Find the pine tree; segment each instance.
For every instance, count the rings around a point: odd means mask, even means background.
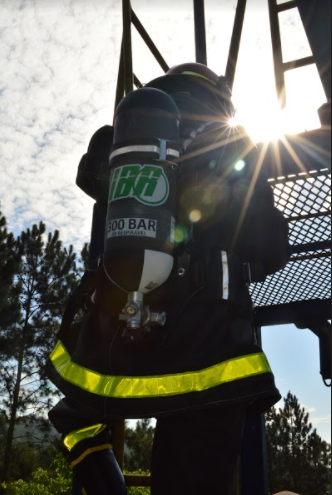
[[[90,252],[89,254],[90,248],[90,244],[86,243],[85,243],[81,251],[81,256],[82,268],[83,270],[87,270],[90,266]]]
[[[15,429],[18,419],[33,422],[44,417],[51,405],[51,398],[58,393],[47,380],[44,370],[45,359],[54,345],[65,303],[77,280],[76,256],[71,245],[68,249],[63,247],[57,231],[46,236],[46,226],[41,223],[22,233],[15,243],[15,257],[20,260],[19,269],[15,279],[18,284],[19,315],[15,322],[0,329],[0,336],[3,347],[1,353],[0,393],[2,397],[1,412],[6,418],[8,427],[6,433],[4,458],[1,476],[2,481],[8,479]],[[45,422],[41,421],[41,427],[46,431]]]
[[[301,407],[297,398],[289,392],[285,400],[284,408],[278,411],[274,407],[267,415],[267,430],[269,473],[270,492],[275,493],[288,490],[305,495],[324,495],[330,486],[331,446],[322,440],[309,422],[309,414]]]
[[[10,291],[12,291],[14,277],[18,269],[18,258],[14,250],[15,242],[13,234],[8,233],[6,226],[6,219],[0,210],[0,327],[3,328],[9,325],[17,318],[18,312],[18,307],[17,300]],[[4,348],[0,340],[0,349]]]

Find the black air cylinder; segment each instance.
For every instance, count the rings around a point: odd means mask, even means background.
[[[142,88],[131,93],[124,98],[117,108],[115,118],[114,141],[110,157],[111,172],[105,242],[104,267],[108,278],[121,289],[127,292],[149,293],[161,285],[168,279],[173,267],[174,232],[176,211],[177,166],[174,161],[179,155],[179,133],[180,113],[172,98],[162,91],[150,88]]]

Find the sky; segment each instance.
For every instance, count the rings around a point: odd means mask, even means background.
[[[75,186],[77,167],[91,137],[98,128],[112,123],[122,29],[121,0],[0,0],[0,193],[1,209],[7,218],[9,229],[18,234],[34,222],[44,221],[49,230],[58,229],[65,244],[72,243],[77,250],[90,239],[93,201]],[[319,127],[317,110],[326,100],[315,65],[288,73],[286,78],[288,105],[285,111],[280,111],[275,91],[267,0],[248,0],[248,5],[233,95],[238,121],[246,127],[253,140],[260,141],[275,138],[286,132],[294,133]],[[318,339],[308,331],[301,331],[289,326],[264,329],[264,347],[275,370],[278,385],[284,397],[290,389],[311,413],[311,418],[321,435],[330,440],[330,391],[324,387],[319,374]],[[133,8],[170,66],[195,60],[192,0],[169,2],[162,0],[131,0]],[[205,0],[209,67],[220,75],[225,72],[236,5],[236,0]],[[297,10],[293,10],[281,15],[284,62],[307,56],[311,53]],[[133,29],[134,70],[143,84],[161,75],[161,70]]]

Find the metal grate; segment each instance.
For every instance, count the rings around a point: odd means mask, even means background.
[[[274,188],[276,205],[287,217],[291,218],[295,216],[305,216],[319,213],[326,214],[330,210],[331,192],[331,178],[329,169],[314,171],[307,173],[301,173],[297,175],[292,175],[285,178],[273,179],[269,181]]]
[[[265,283],[252,285],[251,292],[254,303],[256,307],[279,305],[312,300],[328,300],[331,296],[331,251],[330,247],[331,237],[331,174],[329,169],[297,174],[270,180],[271,185],[274,189],[276,205],[289,221],[290,233],[290,240],[293,252],[290,262],[284,270],[268,278]]]
[[[315,242],[319,242],[323,240],[329,240],[331,236],[330,233],[331,224],[331,220],[329,216],[326,215],[318,217],[310,217],[299,220],[290,220],[290,237],[292,245],[300,245]]]
[[[330,298],[331,285],[330,281],[331,261],[329,252],[321,252],[322,258],[313,258],[295,260],[291,261],[283,271],[273,276],[268,278],[264,284],[254,284],[252,294],[256,307],[265,306],[278,305],[311,300],[325,300]],[[307,256],[317,255],[316,251]]]

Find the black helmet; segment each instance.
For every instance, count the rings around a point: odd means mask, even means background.
[[[235,112],[233,104],[231,100],[232,95],[225,77],[217,75],[205,65],[197,63],[188,63],[174,66],[163,76],[150,82],[147,86],[157,88],[171,95],[179,106],[180,112],[184,115],[188,115],[189,109],[197,114],[199,121],[203,115],[208,118],[224,120],[228,121],[234,117]],[[187,98],[183,97],[187,94]]]

